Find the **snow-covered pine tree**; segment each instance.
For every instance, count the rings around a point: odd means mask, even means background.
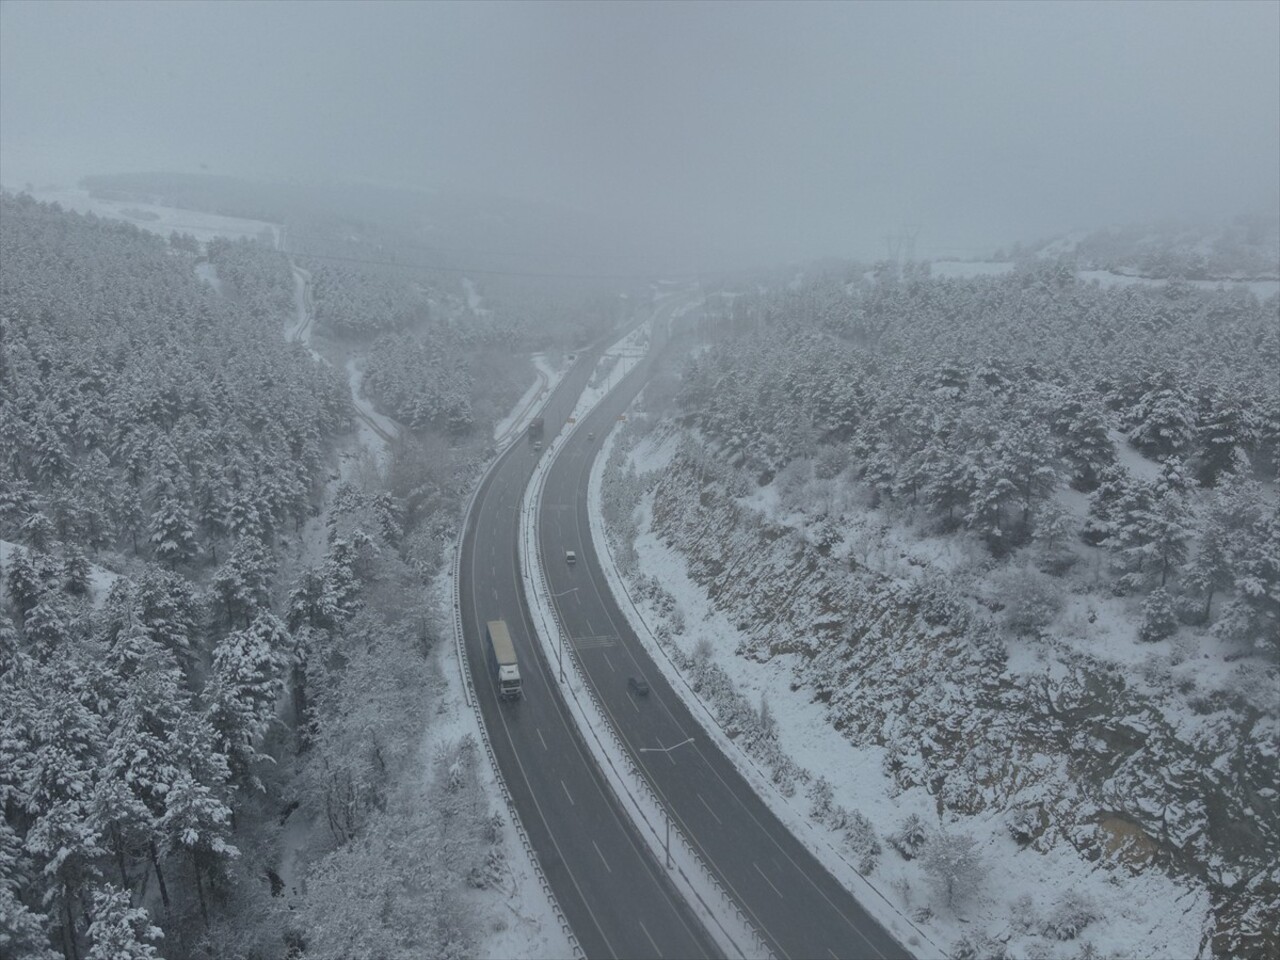
[[[199,554],[199,546],[195,534],[195,526],[185,504],[177,496],[165,494],[160,499],[150,521],[150,541],[156,558],[173,569],[194,559]]]
[[[236,783],[251,785],[258,783],[251,770],[260,757],[257,748],[267,727],[274,717],[276,705],[283,691],[292,642],[283,624],[270,613],[260,612],[247,628],[229,633],[214,649],[213,674],[207,696],[211,720],[217,736],[220,750],[227,756]]]
[[[162,931],[152,924],[150,916],[146,909],[132,906],[132,897],[127,891],[110,884],[103,884],[95,889],[93,893],[89,933],[90,947],[85,960],[158,960],[161,955],[154,945],[164,937]]]
[[[1151,389],[1141,397],[1130,416],[1133,425],[1129,437],[1135,446],[1148,456],[1161,457],[1183,454],[1189,447],[1195,435],[1194,401],[1180,383],[1176,373],[1166,372],[1159,376]]]
[[[1139,639],[1148,642],[1154,642],[1168,638],[1176,632],[1178,623],[1172,599],[1162,587],[1158,587],[1149,594],[1143,605],[1143,618],[1138,633]]]

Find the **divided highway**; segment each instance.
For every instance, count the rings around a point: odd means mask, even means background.
[[[628,379],[585,419],[558,453],[548,475],[542,496],[538,537],[548,584],[569,644],[573,644],[584,673],[630,753],[682,831],[723,886],[745,910],[773,953],[780,958],[907,958],[911,954],[877,923],[775,816],[702,728],[650,659],[615,602],[592,543],[588,513],[588,478],[601,442],[643,384],[643,375]],[[651,691],[643,697],[628,688],[631,675],[647,679]],[[574,566],[565,562],[565,550],[577,552]],[[548,414],[548,428],[561,423]]]
[[[518,510],[538,452],[521,440],[513,445],[486,476],[466,521],[460,560],[459,594],[464,641],[478,703],[500,768],[546,876],[584,951],[591,958],[692,958],[717,956],[719,952],[616,802],[561,701],[554,672],[541,655],[524,597],[517,556]],[[524,697],[516,701],[500,701],[483,652],[485,621],[506,619],[520,660]],[[600,354],[598,349],[581,356],[543,410],[551,434],[567,420]]]

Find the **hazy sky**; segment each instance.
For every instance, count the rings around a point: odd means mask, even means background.
[[[1078,228],[1162,217],[1275,213],[1280,197],[1280,2],[1001,4],[470,3],[450,4],[13,2],[0,2],[0,180],[11,186],[100,172],[169,169],[297,179],[355,179],[458,188],[565,203],[675,235],[695,234],[768,257],[876,255],[884,233],[919,223],[921,252],[944,255]]]

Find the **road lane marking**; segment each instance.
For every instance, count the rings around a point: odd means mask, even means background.
[[[540,728],[535,728],[544,750],[549,750],[541,732]]]
[[[774,891],[780,899],[786,899],[774,884],[769,879],[760,868],[758,864],[753,861],[753,866],[755,869]]]
[[[566,786],[561,778],[560,782],[563,790],[571,805],[576,806],[576,804]]]
[[[592,840],[592,844],[600,858],[606,867],[606,870],[612,874],[612,870],[600,849],[594,840]]]
[[[637,922],[654,949],[654,950],[658,957],[662,957],[663,955],[659,947],[643,923],[637,918]]]
[[[616,673],[616,671],[608,657],[608,654],[602,650],[602,655],[606,663],[609,667],[612,672]]]
[[[581,649],[588,649],[615,646],[618,642],[617,635],[585,635],[570,637],[571,641],[576,648]]]
[[[722,822],[716,813],[699,793],[695,792],[695,795],[699,801],[715,820],[719,824],[723,826]]]

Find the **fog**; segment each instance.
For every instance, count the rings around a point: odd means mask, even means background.
[[[0,6],[0,183],[71,181],[84,174],[144,170],[200,171],[288,181],[365,181],[551,201],[606,218],[650,242],[741,260],[883,255],[885,234],[918,226],[918,253],[936,256],[975,254],[1015,240],[1138,220],[1274,212],[1280,156],[1280,4],[934,4],[170,4],[6,3]]]

